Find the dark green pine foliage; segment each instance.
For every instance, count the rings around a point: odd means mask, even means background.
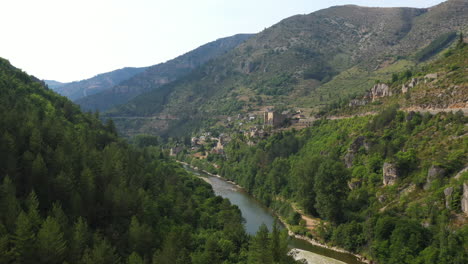
[[[249,250],[248,255],[248,264],[289,264],[296,263],[292,257],[288,255],[289,251],[288,242],[289,238],[286,230],[280,230],[277,222],[275,221],[271,232],[270,234],[267,227],[265,224],[261,225],[255,236],[254,236],[250,242]]]
[[[210,186],[201,180],[189,175],[178,165],[168,160],[164,152],[157,146],[141,149],[136,148],[119,139],[113,122],[109,120],[105,125],[93,114],[81,112],[77,106],[46,88],[38,81],[10,65],[6,60],[0,58],[0,263],[77,263],[90,264],[129,263],[133,264],[238,263],[247,263],[249,237],[243,228],[240,210],[227,200],[215,196]]]
[[[49,215],[43,223],[41,228],[38,233],[37,238],[37,247],[40,263],[62,263],[65,258],[65,252],[67,248],[67,244],[64,237],[63,231],[60,225],[56,219],[50,216]]]
[[[249,256],[249,263],[256,264],[268,264],[273,263],[273,258],[271,250],[270,251],[271,240],[268,229],[264,223],[260,227],[257,233],[253,238],[251,242]]]

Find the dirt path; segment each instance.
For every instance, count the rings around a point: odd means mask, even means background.
[[[310,231],[314,231],[314,230],[320,223],[320,219],[311,217],[311,216],[306,215],[303,211],[297,208],[296,204],[292,203],[291,204],[293,210],[300,214],[303,221],[304,220],[306,223],[306,228]]]
[[[405,112],[410,112],[429,113],[434,115],[438,113],[445,112],[451,112],[455,113],[459,111],[463,112],[465,116],[468,115],[468,108],[463,107],[461,108],[431,108],[411,107],[406,107],[408,108],[404,108],[398,109]],[[378,112],[373,111],[354,115],[336,116],[331,116],[325,117],[330,120],[335,120],[352,118],[356,116],[362,117],[363,116],[375,115],[379,113]]]
[[[427,112],[431,114],[435,114],[443,112],[456,112],[461,111],[465,114],[463,115],[468,115],[468,108],[430,108],[412,107],[407,107],[409,108],[400,109],[406,112],[410,112],[411,111],[425,113]]]

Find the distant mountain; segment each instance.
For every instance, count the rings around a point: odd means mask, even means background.
[[[149,133],[172,135],[202,126],[217,124],[227,116],[261,110],[268,106],[280,108],[300,108],[308,112],[318,112],[320,108],[346,99],[371,88],[377,80],[391,78],[392,73],[402,71],[426,60],[453,43],[457,32],[465,30],[468,23],[468,1],[450,0],[431,8],[372,8],[349,5],[332,7],[307,15],[292,16],[257,34],[228,53],[209,62],[182,79],[135,98],[128,103],[110,111],[106,116],[113,117],[123,132],[128,134]]]
[[[124,68],[105,73],[99,74],[89,79],[67,83],[54,87],[48,86],[60,94],[65,96],[72,100],[76,100],[81,98],[87,96],[101,92],[107,90],[123,81],[128,79],[146,70],[148,67],[135,68],[129,67]],[[56,83],[51,83],[54,85]]]
[[[156,88],[173,81],[189,73],[194,69],[202,65],[212,59],[224,54],[237,46],[253,35],[248,34],[239,34],[230,37],[222,38],[204,45],[198,48],[167,62],[155,65],[150,67],[145,71],[130,78],[115,86],[111,89],[92,95],[88,96],[76,101],[83,109],[92,110],[98,110],[103,111],[117,105],[125,103],[129,100],[138,95]]]
[[[44,82],[50,89],[55,90],[60,87],[61,87],[67,83],[64,83],[52,80],[43,80]]]

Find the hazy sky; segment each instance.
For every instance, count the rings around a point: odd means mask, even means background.
[[[0,0],[0,27],[1,31],[0,56],[9,60],[15,66],[41,79],[51,79],[65,82],[89,78],[97,74],[128,66],[147,66],[166,61],[216,39],[240,33],[256,33],[274,24],[287,17],[297,14],[307,14],[334,5],[354,4],[366,6],[394,6],[429,7],[444,1],[440,0],[229,0],[78,0]]]

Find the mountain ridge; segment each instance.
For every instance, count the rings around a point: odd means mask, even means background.
[[[125,118],[116,119],[117,125],[129,134],[142,133],[164,133],[182,124],[195,123],[203,119],[212,118],[212,124],[231,114],[244,113],[261,109],[265,106],[305,108],[309,111],[318,111],[319,107],[350,97],[355,93],[362,93],[380,78],[389,78],[394,71],[412,67],[420,62],[413,58],[415,53],[444,34],[465,29],[464,25],[468,24],[468,3],[461,1],[452,0],[427,9],[407,8],[373,8],[354,6],[337,6],[315,12],[308,15],[297,15],[286,19],[264,30],[226,54],[208,63],[181,80],[135,98],[125,105],[113,109],[107,113],[105,117],[143,117],[154,116],[155,120],[136,123],[126,123]],[[354,85],[349,85],[341,78],[355,79],[353,75],[359,75]],[[165,120],[165,116],[174,116],[181,121],[176,123],[173,119]]]
[[[123,68],[104,73],[98,74],[90,78],[81,80],[68,83],[63,83],[58,86],[51,86],[51,88],[58,93],[69,98],[69,99],[74,101],[86,96],[98,93],[108,89],[121,82],[141,72],[145,71],[148,67],[125,67]]]
[[[144,71],[113,86],[112,88],[97,94],[82,98],[75,101],[86,110],[96,110],[103,111],[115,105],[121,104],[140,94],[157,88],[162,85],[169,83],[189,73],[194,69],[214,58],[228,51],[249,38],[252,34],[237,34],[229,37],[220,38],[214,41],[205,44],[195,49],[166,62],[157,64],[149,67]]]

